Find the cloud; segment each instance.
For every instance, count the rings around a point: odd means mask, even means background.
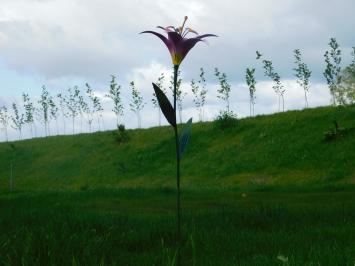
[[[219,37],[208,40],[209,44],[201,43],[197,44],[184,61],[181,67],[184,81],[183,90],[189,92],[190,79],[198,77],[200,66],[205,68],[208,85],[211,92],[207,97],[206,116],[211,120],[224,105],[216,97],[217,82],[212,69],[216,67],[226,73],[232,85],[232,104],[241,117],[248,114],[248,92],[244,84],[245,68],[255,67],[258,84],[256,113],[268,113],[276,111],[278,107],[277,98],[273,93],[270,82],[264,77],[260,62],[255,60],[255,51],[260,50],[265,57],[273,61],[275,69],[280,75],[287,88],[286,105],[288,109],[303,108],[303,92],[297,88],[293,74],[293,49],[300,48],[304,59],[312,71],[312,86],[309,96],[310,106],[316,106],[329,103],[329,94],[323,79],[324,60],[323,55],[330,37],[336,37],[343,51],[343,67],[349,63],[351,47],[355,45],[355,36],[352,31],[355,26],[355,17],[352,13],[355,8],[355,2],[351,0],[308,1],[280,0],[269,1],[257,0],[244,1],[222,0],[184,0],[180,1],[160,0],[155,1],[141,0],[89,0],[1,0],[0,19],[0,60],[1,102],[14,102],[22,91],[29,92],[35,99],[40,93],[40,89],[43,84],[47,86],[52,95],[75,85],[82,87],[87,81],[103,99],[108,88],[111,74],[118,75],[118,82],[122,85],[124,101],[128,104],[130,97],[129,81],[134,80],[147,102],[147,109],[142,123],[146,126],[153,125],[157,115],[150,105],[152,91],[151,82],[156,80],[162,71],[167,77],[166,88],[169,84],[171,59],[166,48],[159,39],[149,35],[138,35],[143,30],[153,30],[158,25],[179,25],[185,15],[189,16],[188,25],[201,33],[216,33]],[[192,96],[187,94],[184,104],[186,111],[184,117],[191,111],[197,117],[193,105]],[[132,128],[135,124],[134,114],[126,107],[128,126]],[[110,111],[110,102],[105,99],[105,108]],[[107,112],[107,117],[113,120],[111,116]]]

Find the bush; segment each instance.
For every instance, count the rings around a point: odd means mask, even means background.
[[[116,138],[117,142],[122,143],[123,143],[129,140],[129,137],[126,130],[124,125],[123,124],[119,124],[117,130]]]
[[[237,122],[237,115],[231,111],[220,111],[217,117],[215,118],[214,123],[215,127],[221,130],[224,130],[236,126]]]

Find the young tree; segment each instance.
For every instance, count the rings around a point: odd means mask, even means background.
[[[294,49],[294,53],[296,68],[292,69],[295,71],[295,75],[297,79],[297,83],[302,87],[304,91],[305,103],[305,108],[309,107],[308,106],[308,103],[307,94],[309,90],[309,80],[311,76],[311,72],[308,67],[302,60],[301,53],[299,49]]]
[[[51,96],[49,100],[50,114],[50,120],[53,119],[55,120],[56,126],[57,135],[59,135],[59,128],[58,121],[58,117],[59,113],[58,115],[59,110],[52,97]]]
[[[80,131],[82,134],[83,130],[83,124],[84,116],[88,107],[88,105],[85,101],[84,96],[80,94],[80,91],[78,87],[76,87],[78,97],[77,98],[78,113],[80,114]]]
[[[51,98],[45,86],[42,86],[42,92],[40,98],[41,99],[37,102],[40,104],[40,108],[37,110],[39,113],[40,120],[43,122],[45,130],[45,136],[48,136],[50,133],[49,125],[50,119],[50,102]]]
[[[137,115],[138,124],[138,128],[141,128],[141,118],[140,113],[143,109],[145,105],[144,101],[143,103],[143,98],[141,95],[141,94],[135,86],[134,82],[133,80],[130,84],[132,96],[132,100],[130,104],[130,107],[133,112]]]
[[[326,51],[324,55],[326,66],[325,70],[323,74],[326,79],[330,92],[332,99],[333,105],[340,104],[344,104],[344,97],[340,90],[341,78],[341,66],[340,66],[342,58],[341,57],[341,52],[340,47],[335,38],[331,38],[328,44],[330,49]]]
[[[23,93],[22,95],[24,104],[25,114],[25,123],[29,125],[30,127],[31,136],[33,139],[35,130],[34,127],[34,116],[35,108],[33,102],[31,102],[31,101],[28,94]]]
[[[200,78],[197,83],[196,83],[193,78],[191,82],[191,87],[194,98],[193,100],[197,109],[199,113],[199,121],[203,121],[204,117],[204,107],[206,96],[207,91],[206,88],[206,81],[204,76],[205,72],[204,72],[203,68],[200,68]]]
[[[341,84],[341,88],[340,89],[342,90],[346,100],[346,103],[355,103],[355,47],[353,47],[353,50],[351,54],[353,58],[351,64],[343,69],[342,74]]]
[[[279,108],[278,109],[280,112],[281,108],[281,99],[282,101],[282,110],[284,111],[285,104],[284,99],[285,88],[281,82],[281,79],[278,73],[274,71],[273,64],[271,60],[263,60],[264,75],[274,81],[274,85],[272,87],[275,92],[278,96],[278,104]],[[257,50],[257,58],[258,60],[262,58],[262,56]]]
[[[23,113],[20,113],[16,103],[13,103],[12,106],[13,112],[14,112],[12,117],[11,118],[13,123],[12,127],[19,132],[19,140],[23,139],[22,138],[22,130],[23,126],[25,123],[25,118]]]
[[[218,97],[218,98],[225,102],[226,106],[226,111],[227,115],[231,113],[230,110],[230,98],[231,86],[228,82],[226,73],[222,73],[217,69],[219,68],[215,68],[215,75],[218,79],[219,80],[220,88],[216,91],[220,94],[216,96]]]
[[[9,114],[6,106],[2,106],[0,109],[0,123],[2,124],[5,134],[5,139],[8,143],[8,127],[10,119],[10,115]]]
[[[250,101],[250,116],[254,115],[254,108],[255,102],[256,96],[255,98],[256,85],[256,81],[254,76],[255,72],[255,68],[247,68],[246,71],[246,82],[249,89]]]
[[[116,127],[117,125],[117,128],[120,123],[120,117],[123,116],[123,106],[121,96],[121,86],[117,84],[116,79],[118,78],[114,75],[111,75],[111,79],[109,92],[110,93],[105,96],[109,98],[113,101],[113,107],[112,111],[115,113],[116,117]]]
[[[86,89],[87,94],[93,105],[94,109],[93,109],[95,114],[96,114],[99,130],[100,131],[101,131],[100,122],[101,119],[102,121],[102,114],[103,108],[100,100],[99,97],[97,97],[92,89],[88,83],[86,83],[87,91]]]
[[[62,95],[62,93],[57,94],[57,96],[59,100],[59,106],[62,118],[63,126],[63,134],[66,134],[66,118],[68,117],[66,107],[66,101],[65,96]]]
[[[67,110],[68,111],[67,116],[69,116],[71,118],[72,122],[72,133],[74,136],[75,132],[75,119],[78,114],[78,90],[74,88],[74,89],[70,87],[68,89],[68,95],[64,98]]]
[[[158,111],[158,113],[159,126],[161,126],[161,110],[155,92],[153,92],[153,96],[151,100],[155,109],[156,107]],[[164,84],[165,78],[164,73],[161,73],[161,75],[158,79],[158,80],[155,84],[159,87],[164,94],[166,94],[166,87],[165,89]]]
[[[181,90],[182,79],[180,78],[181,74],[180,69],[177,73],[176,93],[176,98],[177,106],[179,113],[179,119],[181,124],[182,122],[182,116],[183,100],[186,95],[186,93],[183,93],[182,88]],[[174,76],[172,75],[170,79],[170,84],[169,88],[174,94]]]

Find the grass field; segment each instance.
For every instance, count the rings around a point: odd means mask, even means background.
[[[324,132],[332,128],[332,122],[335,118],[343,128],[355,128],[355,106],[343,108],[327,107],[241,119],[236,127],[223,131],[216,129],[212,123],[193,124],[192,138],[182,164],[182,182],[183,236],[182,265],[355,265],[355,135],[353,130],[330,142],[324,142]],[[122,144],[117,143],[114,131],[72,136],[61,136],[15,142],[15,152],[7,142],[0,144],[0,265],[173,265],[175,250],[175,195],[173,134],[168,127],[128,131],[131,140]],[[14,166],[14,192],[9,192],[10,163]]]

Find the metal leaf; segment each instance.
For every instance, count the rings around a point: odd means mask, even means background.
[[[192,122],[192,118],[190,118],[185,125],[180,138],[179,147],[179,159],[181,159],[185,150],[187,144],[189,140],[191,134]]]
[[[159,105],[162,111],[162,112],[170,124],[175,128],[176,126],[176,115],[174,110],[170,102],[164,93],[156,84],[152,83]]]

